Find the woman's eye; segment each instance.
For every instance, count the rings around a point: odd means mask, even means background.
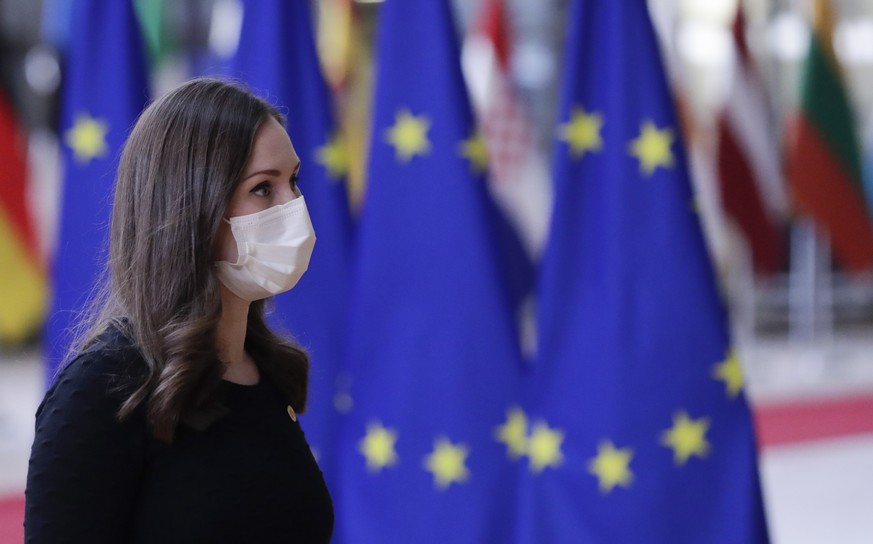
[[[292,190],[296,190],[297,189],[298,181],[298,174],[293,174],[289,181]]]
[[[251,193],[255,194],[256,196],[260,196],[264,197],[269,196],[271,190],[269,182],[265,181],[259,184],[251,190]]]

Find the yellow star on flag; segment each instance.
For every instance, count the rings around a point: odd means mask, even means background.
[[[586,112],[584,108],[573,108],[570,121],[560,126],[558,135],[560,140],[568,142],[572,156],[576,158],[582,158],[586,152],[599,151],[602,147],[603,143],[600,132],[603,125],[603,120],[601,114],[594,112]]]
[[[380,422],[372,422],[367,427],[367,431],[365,436],[359,443],[359,451],[366,459],[367,467],[370,471],[377,472],[383,468],[392,466],[396,464],[398,457],[395,448],[395,444],[397,440],[397,432],[391,429],[383,427]]]
[[[434,485],[440,489],[445,489],[452,483],[463,483],[469,478],[470,474],[466,464],[466,459],[469,453],[468,448],[462,444],[454,444],[446,438],[438,438],[435,443],[433,452],[425,458],[424,467],[434,475]]]
[[[347,152],[342,138],[335,133],[330,140],[316,150],[316,162],[323,165],[327,170],[329,177],[333,180],[338,180],[347,174],[349,165]]]
[[[495,439],[500,442],[506,445],[508,456],[513,459],[519,458],[527,452],[527,418],[524,412],[520,408],[514,407],[507,411],[507,418],[505,422],[495,429]]]
[[[738,358],[732,350],[724,361],[715,365],[713,371],[713,377],[724,382],[726,387],[726,393],[731,398],[735,398],[743,388],[744,382],[743,370]]]
[[[609,493],[618,485],[627,488],[633,479],[633,474],[630,470],[629,465],[633,455],[632,449],[628,448],[616,449],[611,441],[602,441],[598,447],[598,454],[588,463],[588,471],[598,478],[600,491],[604,493]]]
[[[430,126],[430,122],[427,117],[411,115],[408,110],[399,110],[395,115],[395,124],[386,131],[386,140],[395,147],[397,159],[408,163],[414,155],[426,155],[430,148],[430,144],[427,135]]]
[[[662,445],[672,448],[674,452],[674,460],[677,465],[684,465],[692,454],[704,458],[710,450],[710,445],[706,439],[706,434],[710,425],[709,418],[702,418],[695,420],[689,419],[687,412],[681,411],[673,416],[673,427],[663,432],[661,436]]]
[[[475,173],[481,173],[487,171],[489,157],[485,141],[481,133],[477,130],[474,134],[460,144],[460,152],[462,156],[470,160],[472,168]]]
[[[540,422],[533,427],[527,446],[530,470],[534,473],[540,473],[547,467],[556,468],[563,460],[563,454],[561,450],[561,446],[564,439],[564,433],[560,430],[551,428],[545,423]]]
[[[674,139],[673,131],[668,128],[660,130],[651,121],[646,121],[641,127],[640,137],[630,142],[630,153],[640,161],[640,171],[649,176],[659,166],[666,168],[672,166],[674,161],[671,146]]]
[[[102,157],[108,153],[108,146],[105,138],[109,129],[107,123],[97,118],[93,118],[86,114],[78,114],[72,128],[68,129],[65,134],[65,140],[67,144],[73,151],[77,161],[86,164],[95,158]]]

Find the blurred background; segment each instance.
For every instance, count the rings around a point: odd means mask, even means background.
[[[813,168],[791,154],[797,119],[810,106],[804,95],[804,67],[809,53],[815,7],[812,0],[649,0],[648,5],[680,116],[700,218],[722,291],[730,309],[732,334],[746,374],[747,395],[754,411],[768,521],[773,542],[784,543],[873,541],[873,359],[873,265],[869,213],[873,211],[873,0],[833,0],[831,43],[846,91],[851,124],[846,126],[857,166],[858,209],[866,211],[865,222],[833,226],[843,212],[818,211],[819,196],[797,198],[791,172]],[[61,153],[67,128],[61,124],[63,98],[69,87],[64,61],[75,36],[75,0],[1,0],[0,5],[0,305],[0,543],[21,541],[22,493],[35,409],[44,391],[43,333],[51,305],[54,273],[64,264],[55,262],[66,169]],[[381,5],[380,1],[312,0],[312,19],[320,61],[344,138],[349,206],[354,217],[367,193],[366,169],[373,93],[375,38]],[[570,0],[505,0],[507,62],[502,67],[529,138],[526,151],[535,163],[546,166],[552,157]],[[244,10],[241,0],[135,0],[135,7],[147,50],[151,96],[158,96],[193,75],[227,74],[240,40]],[[529,169],[526,179],[491,184],[494,198],[507,212],[533,262],[538,262],[546,242],[553,196],[549,167]],[[481,45],[488,40],[484,0],[453,0],[452,7],[467,87],[479,112],[488,106],[494,55]],[[521,320],[528,351],[536,344],[529,315]]]

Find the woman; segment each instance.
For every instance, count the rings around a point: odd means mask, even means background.
[[[304,350],[271,332],[264,320],[264,299],[292,288],[307,267],[315,238],[304,201],[296,186],[300,161],[282,125],[282,117],[274,107],[235,85],[210,78],[187,82],[146,108],[128,139],[119,166],[112,217],[107,286],[74,357],[56,379],[39,408],[27,482],[25,524],[26,542],[329,542],[334,513],[326,486],[295,417],[306,403],[308,359]]]

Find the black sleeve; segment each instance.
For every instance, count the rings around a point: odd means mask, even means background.
[[[37,411],[35,433],[27,476],[25,518],[25,543],[86,542],[90,544],[124,542],[128,540],[144,462],[144,423],[134,415],[122,422],[118,421],[116,414],[123,396],[113,390],[116,381],[112,377],[121,365],[118,358],[98,352],[80,355],[58,376]]]

